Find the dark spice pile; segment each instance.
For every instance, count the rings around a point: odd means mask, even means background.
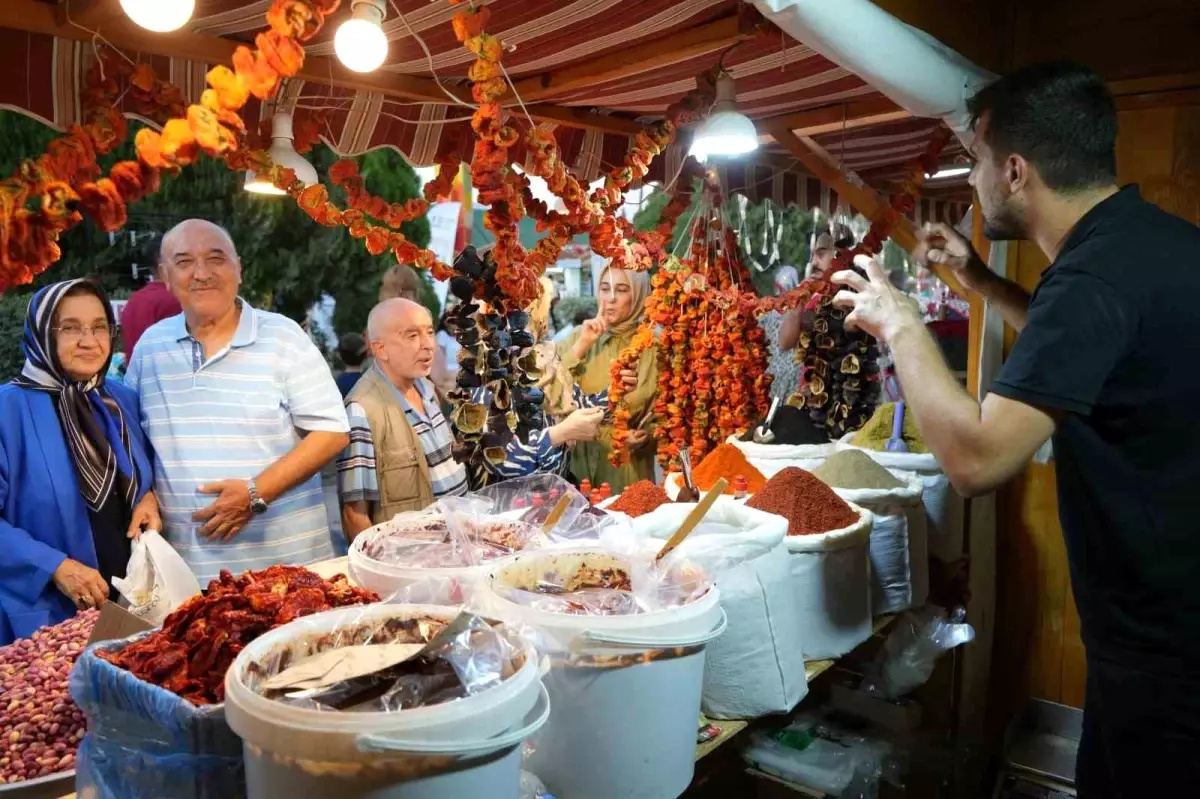
[[[858,514],[852,509],[824,483],[812,474],[800,468],[790,467],[780,472],[768,481],[746,504],[750,507],[784,517],[789,523],[788,535],[804,535],[822,533],[849,527],[858,521]]]
[[[785,405],[778,408],[769,431],[775,435],[770,443],[776,445],[812,445],[829,443],[829,434],[823,426],[816,425],[806,411],[789,405]],[[759,421],[742,436],[741,441],[753,442],[755,430],[763,425],[763,421]]]
[[[856,450],[843,450],[832,455],[820,466],[812,471],[814,475],[831,487],[847,489],[874,489],[885,490],[899,488],[905,485],[863,451]]]
[[[634,483],[626,488],[609,509],[627,514],[632,517],[638,517],[651,512],[660,506],[671,502],[664,490],[649,480],[642,480]]]

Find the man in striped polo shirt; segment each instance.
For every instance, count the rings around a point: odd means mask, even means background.
[[[397,297],[379,303],[368,318],[368,332],[375,361],[347,396],[346,409],[350,423],[350,443],[338,462],[343,531],[349,538],[402,512],[422,510],[440,497],[465,494],[469,487],[466,469],[452,458],[453,435],[429,380],[436,349],[434,326],[429,311],[412,300]]]
[[[164,235],[160,256],[168,287],[180,301],[184,313],[153,325],[143,336],[131,356],[126,382],[140,394],[143,426],[155,450],[156,487],[167,536],[204,585],[224,568],[236,573],[277,564],[306,565],[332,556],[346,545],[331,540],[317,472],[346,446],[349,427],[339,392],[323,356],[296,323],[283,316],[253,308],[238,297],[242,265],[227,231],[207,221],[192,219],[182,223]]]

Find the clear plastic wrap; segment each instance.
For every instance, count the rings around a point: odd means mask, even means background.
[[[525,658],[517,634],[479,616],[463,613],[449,623],[432,617],[397,619],[365,618],[359,613],[333,629],[301,631],[294,638],[253,663],[246,671],[246,685],[251,691],[289,706],[318,711],[343,712],[390,713],[445,703],[488,690],[516,673]],[[370,672],[356,669],[353,677],[310,687],[306,684],[294,686],[274,686],[269,681],[291,668],[299,667],[316,655],[341,650],[351,653],[350,647],[369,647],[390,644],[408,644],[422,647],[404,660]],[[346,669],[347,660],[338,665]]]
[[[550,538],[570,539],[575,536],[577,524],[590,506],[589,500],[567,481],[557,475],[537,474],[496,483],[470,495],[471,498],[489,504],[482,511],[482,515],[510,519],[517,519],[540,530],[563,497],[567,497],[567,504],[562,515],[550,530],[544,531]],[[591,525],[584,525],[585,530]]]
[[[927,682],[931,675],[937,659],[945,652],[973,640],[976,635],[971,625],[965,622],[965,610],[960,608],[948,619],[945,609],[934,606],[926,606],[921,609],[903,614],[890,634],[869,673],[864,677],[861,688],[865,692],[881,695],[889,699],[897,699]]]
[[[222,705],[198,707],[173,693],[146,682],[99,657],[97,651],[117,651],[149,632],[127,639],[103,642],[89,647],[79,659],[69,678],[71,695],[87,717],[88,731],[78,751],[76,786],[80,796],[113,799],[132,797],[169,796],[185,799],[237,799],[245,795],[242,740],[227,726]]]
[[[897,771],[892,757],[893,747],[885,741],[862,736],[817,714],[801,713],[785,727],[774,731],[760,730],[752,733],[743,757],[755,768],[798,784],[808,789],[844,799],[877,799],[881,780],[897,782]]]

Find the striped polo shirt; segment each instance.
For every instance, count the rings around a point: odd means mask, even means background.
[[[319,473],[281,496],[229,541],[211,541],[198,535],[201,524],[191,520],[192,514],[210,505],[217,496],[200,494],[197,487],[227,479],[252,479],[297,446],[302,431],[348,432],[349,426],[338,388],[321,353],[297,324],[282,315],[258,310],[239,300],[242,315],[230,345],[206,360],[202,345],[188,333],[183,314],[156,323],[142,336],[131,358],[125,382],[140,394],[143,427],[155,451],[156,492],[168,538],[204,585],[224,568],[236,573],[277,564],[306,565],[332,556],[346,545],[330,539]]]

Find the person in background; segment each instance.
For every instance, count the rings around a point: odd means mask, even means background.
[[[784,349],[781,331],[785,321],[791,315],[773,311],[760,318],[759,323],[763,330],[769,349],[769,373],[773,375],[771,394],[783,401],[799,390],[800,370],[792,348]],[[798,287],[800,280],[799,272],[792,266],[781,266],[776,272],[773,279],[775,296],[781,296]],[[795,336],[798,342],[798,331]]]
[[[343,371],[335,379],[339,391],[344,399],[362,375],[368,351],[365,339],[361,333],[350,332],[342,335],[339,340],[338,347],[339,357],[344,367]]]
[[[349,540],[371,526],[387,520],[401,512],[422,510],[440,497],[463,495],[468,489],[467,471],[452,458],[453,435],[429,379],[436,351],[433,321],[427,309],[415,301],[394,297],[378,304],[369,314],[368,331],[374,362],[347,397],[346,410],[351,426],[349,441],[338,460],[338,477],[343,529]]]
[[[600,276],[599,287],[600,307],[598,317],[584,321],[559,349],[562,365],[573,377],[575,385],[586,395],[607,393],[611,380],[610,367],[623,350],[627,348],[644,317],[644,303],[651,290],[648,274],[606,267]],[[597,441],[578,443],[572,451],[571,469],[577,479],[589,479],[594,486],[609,482],[614,493],[619,493],[625,486],[642,479],[654,479],[654,440],[647,428],[657,386],[657,354],[652,346],[641,355],[636,372],[628,371],[622,375],[627,387],[625,402],[631,414],[630,434],[627,443],[630,459],[620,467],[613,467],[608,459],[611,448],[612,426],[602,427]]]
[[[514,436],[507,446],[505,460],[498,464],[486,462],[470,469],[471,490],[478,490],[493,482],[536,474],[561,474],[566,471],[568,448],[576,443],[596,440],[607,408],[607,390],[594,396],[586,396],[573,383],[569,372],[563,369],[553,342],[547,336],[554,288],[549,278],[542,277],[543,293],[528,307],[529,319],[528,330],[536,342],[535,349],[539,370],[543,373],[538,385],[544,392],[542,427],[530,432],[524,441]],[[471,402],[487,406],[492,401],[488,387],[480,387],[472,392]]]
[[[120,322],[124,350],[127,362],[131,357],[136,346],[146,330],[159,321],[178,315],[183,311],[179,301],[171,292],[164,279],[163,266],[156,263],[150,282],[133,293],[129,298],[122,312]]]
[[[139,424],[138,399],[131,389],[105,381],[117,328],[111,305],[99,285],[89,280],[70,280],[39,289],[28,305],[22,344],[25,360],[20,376],[0,391],[0,646],[28,636],[41,627],[65,620],[81,608],[98,607],[116,594],[111,588],[112,577],[124,577],[133,538],[143,530],[162,528],[153,488],[152,457]]]
[[[321,352],[295,322],[283,316],[254,308],[237,296],[243,268],[228,232],[211,222],[194,219],[180,223],[162,238],[161,260],[168,285],[182,304],[183,314],[157,323],[146,332],[131,362],[126,381],[141,397],[142,425],[154,449],[156,486],[168,537],[204,586],[224,568],[237,573],[278,564],[305,565],[329,558],[337,551],[328,526],[318,471],[346,446],[348,426],[338,389]]]
[[[805,280],[828,277],[837,253],[833,234],[827,229],[821,229],[814,232],[811,242],[809,262],[805,269]],[[798,346],[800,335],[805,325],[806,316],[803,308],[797,308],[785,314],[780,325],[777,340],[777,348],[779,352],[790,353]]]
[[[570,324],[565,326],[553,336],[553,340],[556,345],[560,345],[566,342],[579,326],[583,325],[587,320],[591,318],[591,314],[586,308],[580,307],[575,312]]]
[[[1053,439],[1060,518],[1087,661],[1087,686],[1075,778],[1079,799],[1184,796],[1200,784],[1200,538],[1194,505],[1200,478],[1200,372],[1180,363],[1180,356],[1200,350],[1195,298],[1200,295],[1200,228],[1145,201],[1136,186],[1118,187],[1116,148],[1119,115],[1105,81],[1085,67],[1061,62],[1033,65],[996,80],[970,100],[975,163],[969,181],[979,199],[988,238],[1034,241],[1051,263],[1032,294],[991,272],[966,239],[944,224],[920,232],[917,260],[949,264],[965,287],[981,294],[1020,335],[982,404],[967,393],[949,370],[915,303],[892,287],[877,262],[861,258],[868,276],[844,270],[833,279],[846,287],[834,300],[850,311],[846,319],[891,348],[907,404],[927,444],[957,489],[968,496],[990,492],[1020,472],[1048,439]]]

